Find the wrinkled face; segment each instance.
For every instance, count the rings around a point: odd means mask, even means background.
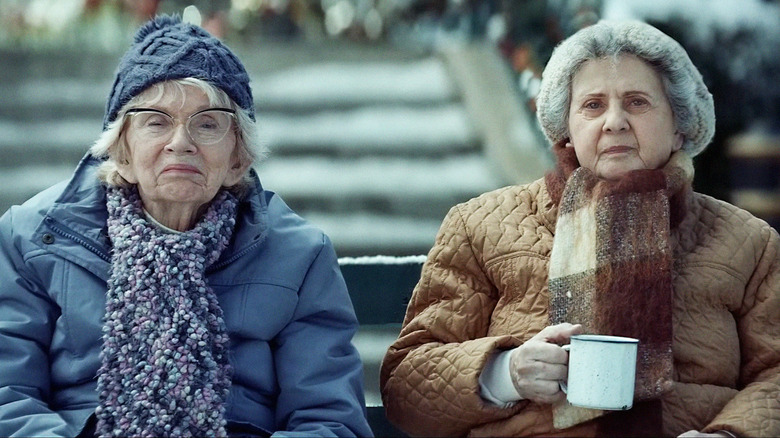
[[[125,137],[128,163],[119,165],[119,174],[129,182],[137,185],[142,200],[145,205],[171,206],[175,203],[187,204],[196,209],[210,202],[222,186],[230,187],[240,181],[246,168],[240,164],[235,152],[237,139],[233,126],[235,122],[231,120],[231,127],[222,138],[212,144],[202,144],[194,140],[186,127],[189,116],[212,107],[207,97],[200,89],[190,86],[183,86],[184,94],[177,91],[175,87],[165,88],[169,91],[156,103],[146,108],[163,112],[173,117],[175,121],[169,131],[171,135],[159,134],[164,119],[146,118],[139,115],[128,116],[125,126]],[[190,131],[194,132],[197,128],[191,123]],[[210,129],[212,125],[202,124],[204,128]]]
[[[677,132],[672,111],[659,74],[643,61],[634,55],[621,55],[616,59],[600,59],[587,61],[573,77],[568,122],[570,142],[566,147],[574,147],[580,165],[590,169],[599,177],[605,179],[615,179],[632,170],[643,169],[657,169],[666,164],[672,152],[681,149],[684,137]]]

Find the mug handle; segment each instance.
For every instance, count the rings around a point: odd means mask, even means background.
[[[568,390],[567,382],[563,382],[562,380],[558,382],[561,389],[566,395]],[[562,346],[560,347],[569,353],[571,347],[570,343]]]

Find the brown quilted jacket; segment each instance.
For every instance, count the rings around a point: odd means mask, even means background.
[[[507,409],[490,404],[479,396],[478,377],[492,351],[517,347],[548,325],[548,264],[553,240],[557,211],[542,179],[530,184],[499,189],[453,207],[445,218],[409,304],[402,331],[385,356],[381,372],[381,389],[389,420],[410,434],[429,436],[488,436],[595,435],[598,419],[566,430],[554,430],[550,406],[521,401]],[[728,430],[742,436],[780,436],[780,238],[774,229],[737,207],[701,194],[693,194],[686,217],[670,237],[675,256],[673,332],[674,388],[662,398],[662,431],[672,437],[691,429],[705,431]]]

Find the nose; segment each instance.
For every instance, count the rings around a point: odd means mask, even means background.
[[[184,124],[177,124],[174,128],[173,133],[165,148],[166,151],[178,153],[193,153],[196,151],[196,147],[189,134]]]
[[[605,119],[603,127],[603,131],[608,132],[618,132],[628,130],[629,126],[625,111],[620,106],[610,105],[605,114]]]

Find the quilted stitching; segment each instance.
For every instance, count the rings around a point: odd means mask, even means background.
[[[510,187],[491,192],[452,208],[445,219],[409,305],[401,334],[386,355],[381,374],[382,394],[389,418],[410,433],[424,435],[492,434],[497,435],[534,435],[552,433],[549,408],[521,402],[507,410],[486,404],[478,394],[478,375],[491,351],[517,346],[547,325],[547,267],[557,213],[541,180],[525,186]],[[672,435],[691,429],[726,429],[748,436],[780,436],[780,271],[778,234],[763,222],[730,205],[696,193],[689,213],[672,237],[675,251],[674,287],[675,291],[674,331],[675,389],[664,402],[664,428]],[[735,388],[747,387],[734,398]],[[692,412],[681,416],[680,406]]]

